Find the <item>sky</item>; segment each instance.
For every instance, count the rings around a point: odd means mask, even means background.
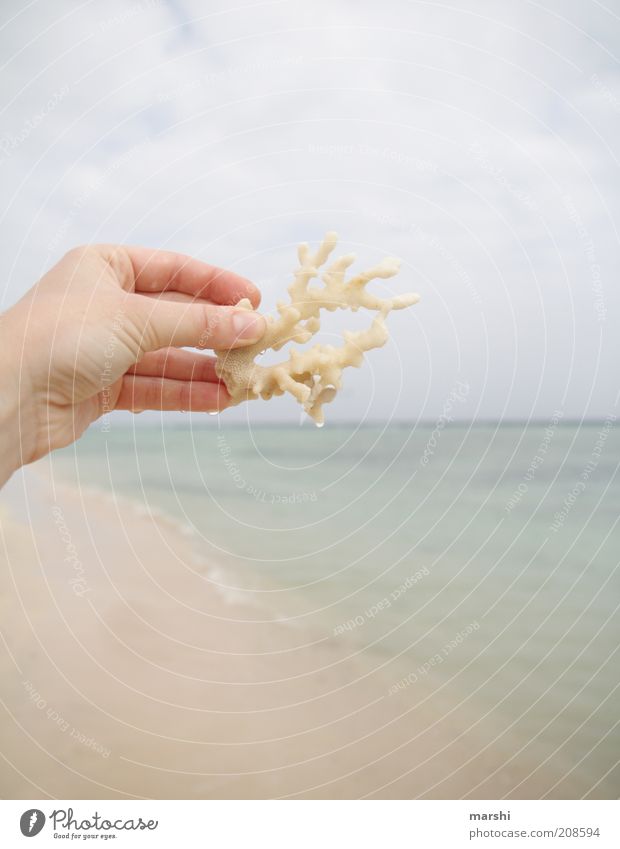
[[[0,13],[1,85],[0,116],[0,309],[6,309],[72,246],[92,242],[132,243],[177,250],[238,271],[262,287],[264,312],[272,311],[291,279],[299,241],[316,244],[329,229],[339,232],[342,252],[356,252],[359,270],[390,254],[402,258],[401,274],[376,288],[385,292],[417,291],[422,298],[414,308],[390,315],[391,340],[368,355],[362,369],[346,371],[344,390],[326,411],[328,420],[551,419],[558,410],[565,419],[603,419],[618,406],[620,347],[619,225],[620,219],[620,7],[591,0],[505,3],[470,0],[462,2],[284,0],[280,2],[169,0],[94,3],[4,0]],[[299,408],[289,396],[226,411],[229,422],[299,422]],[[342,312],[326,320],[321,342],[363,325],[364,317]]]

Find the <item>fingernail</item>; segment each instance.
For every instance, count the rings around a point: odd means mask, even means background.
[[[234,313],[232,317],[232,324],[236,340],[242,340],[248,342],[256,342],[264,335],[265,329],[265,321],[263,317],[259,315],[241,310]]]

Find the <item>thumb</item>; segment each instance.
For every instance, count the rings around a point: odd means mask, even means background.
[[[127,297],[131,304],[129,314],[132,323],[139,336],[139,349],[146,352],[166,347],[190,347],[220,349],[237,348],[255,343],[262,337],[266,329],[265,318],[249,309],[189,302],[158,299],[132,294]]]

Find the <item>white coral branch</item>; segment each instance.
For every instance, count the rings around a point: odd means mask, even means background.
[[[393,277],[399,271],[400,261],[394,258],[387,258],[371,269],[346,280],[347,270],[356,258],[352,253],[338,258],[321,273],[320,269],[324,266],[337,243],[337,233],[329,232],[314,255],[305,243],[297,248],[300,266],[295,273],[293,282],[288,288],[290,303],[277,303],[278,317],[267,316],[267,329],[262,339],[252,346],[228,351],[217,351],[216,372],[226,385],[234,404],[260,397],[265,399],[288,392],[298,401],[318,425],[324,422],[322,406],[333,399],[342,384],[342,371],[348,366],[360,367],[364,352],[384,345],[388,338],[385,317],[391,310],[409,307],[419,301],[419,295],[412,293],[382,300],[365,288],[372,279]],[[320,311],[342,309],[356,311],[361,307],[377,312],[370,327],[361,331],[344,333],[344,344],[340,347],[318,344],[304,351],[292,349],[287,360],[272,366],[261,366],[254,361],[256,357],[267,349],[279,350],[288,342],[306,343],[320,330]],[[249,300],[244,299],[237,306],[252,310]],[[320,278],[323,287],[309,286],[313,278]]]

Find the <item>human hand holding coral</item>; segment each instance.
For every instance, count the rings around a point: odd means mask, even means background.
[[[250,282],[237,275],[179,254],[136,247],[97,245],[71,250],[23,299],[0,317],[0,486],[17,468],[76,440],[93,421],[111,410],[172,410],[217,411],[243,400],[290,393],[319,425],[323,422],[322,405],[332,400],[340,386],[343,368],[361,365],[364,352],[384,344],[388,337],[384,319],[392,309],[401,309],[418,302],[416,293],[380,298],[365,288],[374,278],[389,278],[398,272],[399,262],[389,257],[367,271],[345,279],[354,255],[339,257],[321,272],[336,244],[336,235],[329,232],[314,255],[305,243],[298,248],[300,265],[289,288],[290,304],[278,303],[278,317],[266,319],[254,312],[261,295]],[[263,349],[280,350],[287,342],[307,343],[320,328],[320,311],[363,307],[376,313],[368,329],[345,333],[342,347],[318,344],[301,351],[293,349],[286,360],[274,366],[261,366],[254,361]],[[217,358],[181,349],[187,347],[216,349]],[[319,276],[323,286],[309,285]]]
[[[0,317],[0,485],[19,467],[77,439],[92,422],[110,410],[179,410],[218,411],[230,404],[230,396],[215,372],[215,358],[186,350],[182,347],[229,349],[251,344],[263,336],[266,324],[260,315],[232,306],[244,298],[257,308],[261,293],[245,278],[179,254],[136,247],[96,245],[72,250],[29,291],[25,297]]]

